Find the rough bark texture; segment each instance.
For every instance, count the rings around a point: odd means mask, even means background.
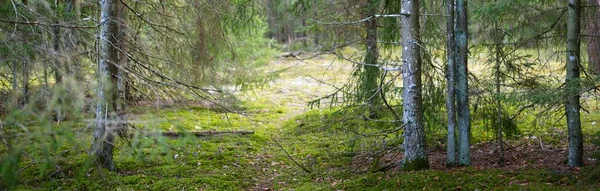
[[[600,49],[600,0],[588,0],[588,5],[591,7],[588,7],[590,13],[587,22],[587,32],[586,32],[588,36],[587,49],[589,61],[588,68],[589,73],[595,75],[600,75],[600,53],[599,55]]]
[[[447,159],[446,166],[457,166],[456,149],[456,126],[455,83],[455,53],[456,55],[455,46],[454,31],[455,23],[454,6],[455,0],[446,0],[447,12],[448,16],[447,23],[447,50],[446,54],[447,58],[447,98],[446,102],[448,123],[447,144]]]
[[[470,155],[469,151],[470,147],[470,113],[468,89],[468,69],[467,65],[468,55],[468,38],[467,5],[467,0],[456,0],[456,12],[457,22],[456,33],[457,55],[456,59],[457,69],[456,94],[457,98],[457,110],[458,140],[459,146],[458,150],[459,158],[459,165],[464,166],[470,165]]]
[[[420,39],[419,30],[419,0],[402,0],[401,11],[402,28],[401,33],[403,50],[402,54],[403,98],[403,120],[405,124],[404,133],[404,160],[402,166],[403,170],[417,170],[430,168],[425,148],[425,143],[423,122],[422,103],[421,71],[420,48],[418,43]]]
[[[118,41],[117,36],[119,24],[116,17],[117,8],[116,3],[111,0],[100,0],[101,12],[101,20],[99,40],[98,84],[96,118],[96,125],[93,133],[93,137],[91,149],[91,157],[99,166],[111,170],[116,170],[113,160],[113,144],[114,136],[112,131],[118,123],[115,110],[116,108],[117,90],[116,89],[118,68],[116,67],[119,57],[117,48],[114,46]]]
[[[580,0],[569,0],[568,5],[567,32],[566,79],[566,98],[565,107],[567,119],[569,146],[568,162],[567,165],[572,167],[583,166],[583,139],[580,118],[580,98],[579,94],[580,86],[579,82],[580,72],[580,41],[579,37],[580,29]]]
[[[377,113],[378,108],[381,104],[381,100],[378,91],[378,87],[379,67],[376,66],[378,63],[377,31],[377,19],[373,18],[365,23],[366,33],[366,47],[364,71],[362,78],[362,85],[361,89],[364,93],[360,94],[364,97],[360,101],[365,101],[369,109],[369,113],[370,117],[375,117]],[[366,6],[367,13],[367,17],[375,15],[377,10],[379,0],[369,0]]]

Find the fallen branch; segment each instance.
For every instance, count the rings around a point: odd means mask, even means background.
[[[311,171],[307,169],[307,168],[296,161],[283,147],[276,139],[273,139],[274,143],[280,148],[282,149],[289,159],[293,162],[299,167],[306,172],[310,174],[311,174]]]
[[[204,131],[184,132],[170,132],[172,131],[165,132],[161,132],[162,137],[163,136],[172,137],[180,137],[186,135],[193,135],[197,137],[203,137],[220,135],[229,134],[236,134],[243,135],[254,134],[254,131],[242,130],[230,130],[228,131]]]
[[[254,134],[254,131],[246,130],[225,130],[219,131],[215,130],[205,131],[200,131],[178,132],[169,131],[161,132],[152,132],[144,131],[136,127],[132,124],[127,122],[127,126],[139,133],[145,135],[149,135],[172,137],[179,137],[187,135],[193,135],[197,137],[204,137],[221,135],[230,134],[236,134],[243,135]],[[133,136],[133,133],[129,133],[130,136]],[[126,131],[124,132],[130,132],[128,131],[124,130]]]
[[[280,58],[288,58],[292,57],[298,59],[300,59],[299,55],[303,54],[305,53],[301,51],[298,51],[294,52],[286,52],[279,55]]]

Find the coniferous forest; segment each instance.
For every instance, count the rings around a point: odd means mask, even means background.
[[[173,0],[169,1],[151,0],[0,0],[0,190],[600,190],[600,0]]]

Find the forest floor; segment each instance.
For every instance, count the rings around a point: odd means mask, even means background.
[[[256,133],[249,135],[224,135],[198,138],[194,137],[172,138],[137,135],[128,142],[118,141],[114,159],[119,172],[98,171],[85,164],[87,147],[61,147],[66,154],[58,161],[43,167],[27,167],[28,160],[24,161],[18,175],[18,189],[73,190],[196,190],[428,190],[600,190],[600,185],[586,174],[595,168],[566,168],[564,162],[566,155],[564,130],[547,130],[537,136],[530,135],[508,140],[506,144],[506,166],[500,167],[497,163],[497,150],[494,142],[484,141],[472,145],[472,167],[445,168],[445,148],[438,137],[428,140],[431,169],[417,172],[405,172],[395,168],[383,171],[369,172],[386,164],[392,164],[402,158],[402,153],[395,149],[369,150],[374,144],[385,144],[384,148],[400,148],[401,142],[398,136],[391,135],[384,140],[371,139],[356,143],[345,128],[327,123],[336,122],[339,108],[320,107],[311,109],[307,106],[307,102],[329,94],[344,83],[352,71],[352,65],[336,61],[332,56],[318,56],[304,61],[283,58],[275,60],[264,67],[264,71],[279,72],[279,77],[268,84],[250,91],[237,93],[244,109],[239,112],[227,112],[209,107],[206,103],[199,102],[162,107],[140,106],[133,109],[130,118],[138,129],[148,131],[175,131],[183,129],[191,131],[222,130],[251,130]],[[589,155],[599,148],[586,141],[586,164],[590,165],[594,162]],[[89,140],[83,140],[81,144],[86,145]]]

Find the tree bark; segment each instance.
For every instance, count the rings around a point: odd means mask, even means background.
[[[22,101],[23,105],[27,103],[29,99],[29,66],[28,61],[24,58],[22,58],[23,68],[22,75],[22,93],[23,93],[22,97]]]
[[[76,56],[72,56],[79,51],[78,47],[79,39],[78,29],[67,29],[69,34],[66,34],[64,39],[65,45],[65,51],[68,56],[64,64],[64,68],[65,74],[69,77],[75,76],[76,81],[82,81],[83,78],[76,68],[79,68],[81,64],[80,65],[79,61]],[[79,0],[69,0],[66,5],[65,12],[70,16],[66,19],[70,22],[78,22],[80,17]]]
[[[91,156],[98,166],[111,170],[116,170],[113,160],[113,143],[114,139],[113,130],[120,121],[117,121],[116,105],[118,96],[116,86],[117,82],[118,68],[116,67],[119,57],[116,45],[119,41],[117,37],[119,22],[116,14],[118,10],[117,2],[110,0],[100,0],[101,12],[101,21],[99,39],[99,49],[98,78],[97,106],[96,111],[96,124],[93,135],[91,150]]]
[[[278,28],[276,24],[276,20],[273,9],[275,9],[273,0],[266,0],[266,10],[267,18],[268,30],[267,37],[272,39],[275,38],[277,39]]]
[[[502,111],[501,99],[500,101],[501,86],[500,82],[501,76],[501,58],[502,54],[501,53],[502,49],[501,45],[503,38],[502,31],[498,27],[497,21],[494,25],[495,29],[495,70],[495,75],[496,97],[496,114],[497,142],[499,151],[499,155],[498,164],[503,167],[504,163],[504,157],[503,134]]]
[[[579,81],[580,75],[580,27],[580,0],[569,0],[567,8],[568,12],[567,25],[567,30],[566,75],[566,98],[565,107],[567,119],[569,146],[568,162],[567,165],[573,167],[578,167],[583,165],[583,139],[580,118],[580,95],[579,97],[580,85]]]
[[[455,42],[454,32],[455,22],[454,6],[455,2],[454,0],[446,0],[447,12],[448,16],[447,23],[447,48],[446,52],[447,60],[447,98],[446,102],[448,123],[447,144],[447,158],[446,165],[450,167],[457,165],[456,148],[456,121],[455,78],[455,58],[456,52],[455,47],[456,43]]]
[[[457,109],[458,141],[459,145],[458,152],[459,156],[459,165],[464,166],[470,165],[470,155],[469,151],[470,147],[470,113],[468,89],[468,33],[467,0],[456,0],[456,10],[457,24],[455,37],[456,39],[457,56],[456,60],[457,68],[457,79],[456,83]]]
[[[128,48],[125,43],[128,36],[128,17],[126,8],[123,3],[118,3],[118,13],[117,17],[119,18],[119,28],[117,34],[117,38],[119,41],[116,45],[118,48],[118,64],[119,66],[117,78],[118,100],[118,104],[117,111],[121,117],[127,105],[127,99],[128,95],[127,86],[127,73],[126,68],[128,63],[128,59],[127,55],[128,51]]]
[[[600,52],[600,0],[588,0],[590,12],[589,17],[587,21],[587,34],[588,36],[587,49],[589,61],[588,68],[589,73],[595,75],[600,75],[600,54],[597,53]]]
[[[13,62],[13,67],[11,68],[12,76],[12,92],[17,92],[18,90],[18,75],[17,66],[17,62]]]
[[[377,111],[382,102],[379,96],[378,78],[380,74],[379,67],[377,67],[379,54],[377,44],[377,18],[373,18],[365,22],[366,36],[366,51],[364,61],[364,72],[362,77],[361,94],[362,98],[361,101],[365,101],[369,110],[369,115],[371,118],[375,118],[377,114]],[[377,12],[379,0],[369,0],[366,6],[367,13],[366,17],[374,16]]]
[[[425,148],[425,142],[422,111],[422,99],[421,69],[420,48],[418,43],[420,42],[419,25],[419,0],[402,0],[401,7],[401,15],[402,26],[401,33],[403,50],[402,54],[403,98],[403,105],[404,137],[404,160],[402,166],[403,170],[419,170],[429,168],[429,164]]]
[[[61,69],[62,63],[61,64],[60,53],[60,28],[57,26],[53,27],[52,26],[53,39],[52,45],[53,44],[54,57],[55,55],[53,68],[55,76],[55,85],[58,84],[62,83],[63,79],[63,77]]]

